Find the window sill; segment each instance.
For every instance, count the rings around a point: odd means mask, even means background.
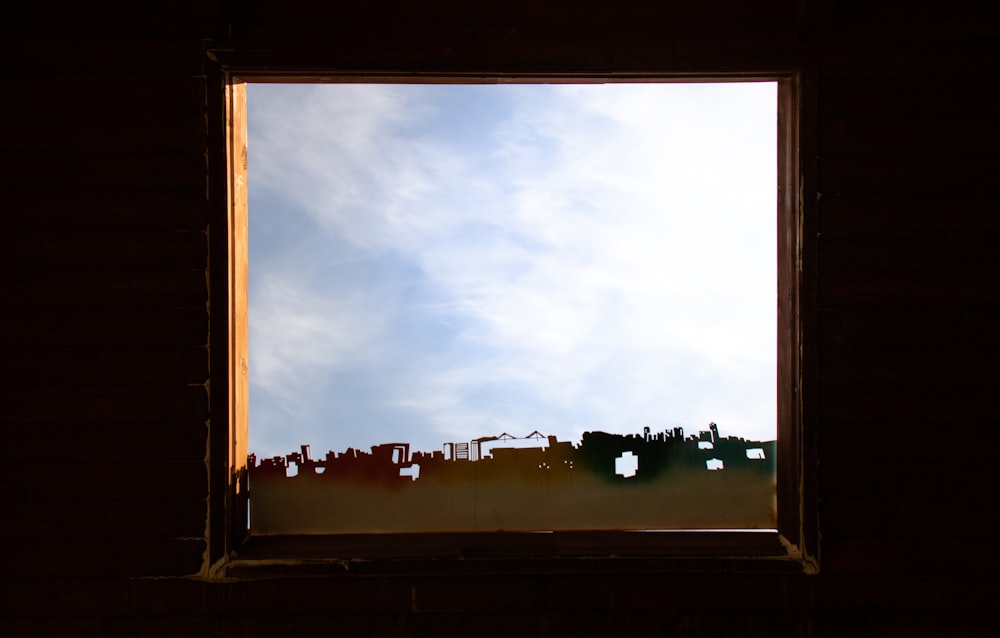
[[[575,573],[598,570],[602,572],[811,572],[810,565],[774,530],[710,530],[694,531],[486,533],[306,535],[298,536],[251,536],[228,561],[223,571],[225,578],[263,578],[293,576],[375,575],[421,573]]]

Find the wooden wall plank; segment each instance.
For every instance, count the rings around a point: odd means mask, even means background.
[[[870,538],[875,537],[893,538],[903,541],[911,537],[936,538],[944,544],[972,535],[995,536],[998,531],[998,516],[992,504],[983,501],[966,485],[952,491],[942,498],[920,498],[909,493],[904,497],[897,493],[882,497],[860,498],[856,493],[843,498],[832,497],[824,499],[820,506],[824,534],[836,537]]]
[[[918,380],[902,384],[873,384],[869,383],[831,384],[824,385],[819,396],[820,410],[826,422],[893,422],[897,423],[938,421],[944,423],[960,421],[990,420],[994,411],[992,390],[996,389],[992,379],[985,376],[979,384],[943,384],[931,381],[922,383]]]
[[[877,235],[873,236],[823,234],[819,243],[818,257],[827,273],[856,272],[892,272],[917,274],[929,271],[937,273],[989,272],[1000,273],[1000,267],[995,256],[996,247],[991,237],[978,233],[960,234],[954,231],[947,242],[943,242],[940,235],[926,234],[918,237],[904,231],[898,236]]]
[[[198,0],[151,0],[140,6],[121,6],[114,2],[104,2],[83,6],[70,2],[44,0],[34,3],[15,6],[5,11],[5,30],[12,30],[20,34],[49,37],[60,36],[70,39],[82,37],[115,39],[124,35],[134,40],[141,36],[152,37],[167,37],[192,41],[198,41],[221,28],[221,3]],[[113,61],[119,56],[115,55],[108,59]]]
[[[23,343],[15,348],[0,348],[0,357],[13,369],[18,371],[18,375],[7,382],[12,386],[38,385],[43,378],[46,384],[58,383],[68,386],[90,386],[96,383],[123,386],[157,386],[198,385],[208,383],[209,377],[207,349],[202,346],[183,348],[166,348],[162,346],[140,349],[137,353],[135,347],[93,347],[75,346],[59,348],[48,348],[36,341],[34,345]]]
[[[884,73],[871,74],[869,69],[854,68],[844,74],[826,73],[823,80],[822,116],[827,117],[876,117],[891,121],[897,118],[933,117],[962,119],[967,118],[989,118],[995,111],[995,101],[1000,94],[1000,79],[992,75],[981,76],[969,82],[963,69],[954,69],[952,74],[915,76],[908,77]],[[948,131],[929,123],[926,134],[941,135]],[[975,145],[975,140],[965,140]]]
[[[115,153],[63,152],[54,157],[50,151],[4,151],[0,155],[0,188],[15,190],[68,191],[98,191],[122,188],[154,192],[163,191],[186,191],[205,187],[206,158],[203,152],[165,154],[141,153]],[[54,161],[60,168],[59,179],[53,181],[51,170]]]
[[[825,156],[875,156],[884,158],[888,161],[903,156],[952,156],[959,158],[971,156],[996,157],[1000,136],[993,119],[986,114],[976,117],[968,114],[931,117],[922,116],[908,117],[896,113],[877,117],[823,117],[819,125],[821,136],[820,143]]]
[[[27,72],[46,73],[56,76],[70,76],[84,73],[93,76],[110,76],[126,74],[149,77],[170,77],[182,69],[193,75],[203,70],[205,61],[205,43],[197,39],[181,39],[175,34],[138,38],[134,31],[117,37],[103,36],[97,33],[77,34],[73,37],[60,37],[51,32],[40,32],[33,36],[22,30],[0,40],[0,69],[7,75],[23,75]],[[113,65],[108,64],[108,60],[115,60]]]
[[[843,420],[825,420],[820,424],[819,444],[824,453],[823,458],[835,463],[849,466],[855,461],[886,463],[886,459],[896,459],[905,458],[907,463],[927,462],[931,465],[952,459],[969,459],[970,442],[978,441],[990,432],[984,431],[983,419],[977,415],[962,421],[961,410],[956,410],[951,418],[935,418],[931,415],[909,419],[887,419],[874,414],[872,418],[857,417]],[[888,451],[883,444],[887,441],[892,442],[905,441],[903,446],[892,446]],[[855,496],[859,499],[868,498],[863,490]],[[910,495],[908,491],[898,496],[918,498],[916,494]]]
[[[177,498],[195,500],[207,491],[207,475],[203,459],[171,462],[137,462],[129,460],[100,463],[85,458],[55,463],[47,461],[44,448],[36,451],[36,457],[11,462],[0,468],[0,476],[6,489],[0,501],[12,500],[50,503],[55,508],[60,501],[113,501],[122,503],[123,508],[128,509],[124,502]],[[149,440],[149,445],[155,445],[155,440]]]
[[[76,113],[68,117],[55,117],[50,113],[32,111],[9,113],[10,125],[4,139],[5,150],[28,154],[46,150],[55,155],[82,153],[203,153],[206,144],[204,115],[187,115],[175,116],[170,113],[152,117],[146,113],[122,113],[90,112]],[[46,130],[46,136],[39,135],[40,130]]]
[[[938,302],[934,298],[913,300],[909,303],[856,305],[852,306],[824,308],[820,314],[820,323],[824,326],[819,336],[823,351],[839,348],[897,349],[903,347],[945,348],[972,349],[984,347],[982,336],[990,334],[1000,320],[1000,304],[992,303],[988,297],[978,302],[975,298],[960,307]],[[988,341],[984,348],[989,351],[992,346]]]
[[[76,115],[121,115],[133,118],[137,108],[148,108],[151,117],[160,112],[172,118],[203,116],[206,110],[206,87],[204,76],[173,72],[159,77],[142,74],[113,73],[103,74],[84,73],[60,75],[41,72],[5,75],[5,92],[11,97],[0,105],[0,112],[8,114],[48,115],[52,117],[71,118]],[[54,95],[67,96],[67,99],[54,99]]]
[[[948,343],[942,346],[929,346],[917,337],[910,343],[895,347],[855,348],[844,345],[834,349],[825,358],[820,371],[820,381],[824,383],[877,383],[900,384],[915,379],[927,381],[936,380],[946,384],[979,384],[985,380],[984,372],[1000,357],[1000,343],[995,347],[970,345],[964,346]]]
[[[862,460],[848,457],[845,461],[821,464],[819,477],[823,498],[910,499],[920,502],[951,499],[955,501],[973,505],[982,501],[976,490],[992,481],[994,468],[972,454],[965,460],[948,458],[900,460],[910,448],[933,448],[936,436],[922,437],[916,434],[907,439],[898,439],[871,432],[869,437],[858,441],[858,445],[879,447],[885,451],[882,459]],[[880,523],[875,520],[873,527],[878,528]],[[928,516],[934,516],[933,510],[928,510]],[[830,460],[840,461],[836,456]],[[914,531],[916,537],[920,532]]]
[[[163,191],[153,194],[129,187],[110,191],[48,191],[44,192],[0,190],[0,208],[6,212],[0,219],[0,229],[15,230],[94,231],[98,229],[113,229],[118,232],[135,231],[205,231],[208,227],[208,200],[203,189],[184,191]]]
[[[946,193],[966,195],[970,193],[985,193],[989,190],[991,175],[995,175],[1000,167],[1000,159],[995,155],[984,157],[973,155],[961,155],[954,157],[934,157],[906,155],[889,160],[879,157],[846,157],[840,156],[824,157],[820,159],[819,192],[824,195],[864,194],[869,196],[899,193],[932,195]]]
[[[161,538],[151,539],[62,539],[58,544],[58,552],[53,552],[53,541],[49,539],[25,539],[18,542],[19,551],[8,557],[5,572],[8,579],[38,580],[56,579],[79,579],[83,588],[90,579],[101,581],[106,579],[149,576],[166,577],[181,577],[198,573],[205,544],[201,538]],[[53,553],[58,554],[45,560],[40,558]]]
[[[345,23],[368,27],[385,24],[411,24],[446,23],[450,26],[512,22],[536,25],[556,25],[568,22],[590,23],[659,21],[681,23],[728,22],[765,25],[790,19],[797,6],[789,0],[766,0],[751,7],[736,0],[707,0],[701,4],[651,2],[626,0],[613,6],[599,0],[557,0],[541,3],[524,0],[515,0],[499,5],[464,6],[447,0],[430,0],[419,7],[406,4],[394,4],[388,12],[385,6],[357,4],[346,6],[295,0],[277,5],[267,2],[248,2],[240,16],[240,25],[272,25],[276,32],[286,29],[308,29],[316,25],[324,26]]]
[[[84,386],[42,385],[26,385],[18,387],[16,400],[9,401],[0,418],[0,422],[15,424],[62,424],[65,428],[88,422],[164,422],[187,421],[203,422],[208,418],[207,401],[207,388],[200,386],[162,386],[96,385]]]
[[[0,299],[0,307],[63,308],[67,307],[82,308],[193,308],[205,306],[207,291],[206,273],[202,270],[102,269],[71,269],[54,269],[8,270],[0,274],[0,287],[8,294]]]
[[[910,37],[888,37],[871,34],[864,37],[852,38],[843,37],[827,40],[817,53],[818,61],[824,75],[869,79],[884,79],[891,83],[900,82],[938,82],[949,79],[953,82],[968,81],[995,77],[989,71],[996,45],[994,37],[987,34],[972,35],[948,34],[935,38],[918,35]],[[931,32],[934,25],[925,25]]]
[[[1000,291],[1000,284],[994,272],[970,271],[962,273],[918,271],[911,272],[843,272],[837,273],[821,272],[818,281],[824,292],[819,300],[820,310],[837,309],[848,309],[855,310],[867,308],[895,309],[916,315],[925,312],[933,313],[947,310],[959,317],[963,311],[987,311],[996,307],[997,295]]]
[[[206,422],[195,419],[135,420],[109,420],[109,414],[104,413],[104,420],[73,418],[51,423],[23,422],[7,422],[4,426],[6,452],[16,458],[43,458],[45,462],[54,464],[69,462],[80,463],[82,459],[95,464],[119,463],[125,460],[148,463],[183,461],[202,461],[205,456],[205,440],[208,430]],[[191,499],[194,495],[177,495]],[[77,481],[85,481],[85,474]]]
[[[204,520],[207,515],[207,504],[204,499],[186,501],[167,498],[144,498],[140,500],[87,500],[81,499],[70,501],[0,501],[8,515],[6,524],[0,527],[0,539],[31,538],[56,542],[65,539],[151,539],[167,537],[200,537],[204,531]]]
[[[893,193],[853,196],[849,194],[824,194],[818,203],[819,213],[819,231],[824,234],[847,236],[880,237],[889,242],[892,237],[909,237],[914,235],[935,234],[943,245],[958,243],[969,233],[996,233],[1000,228],[1000,219],[994,214],[995,204],[987,193],[973,191],[969,192],[921,193]]]
[[[6,315],[17,329],[0,333],[0,348],[32,350],[30,349],[63,348],[65,355],[73,355],[76,349],[86,351],[97,346],[122,349],[122,356],[144,357],[144,348],[203,347],[208,345],[208,317],[206,308],[190,307],[160,308],[155,307],[102,307],[89,310],[77,309],[71,315],[57,308],[28,310],[17,308],[9,308]],[[42,353],[40,359],[48,359]]]
[[[150,232],[78,231],[48,230],[42,231],[11,230],[0,235],[0,259],[8,263],[15,263],[22,268],[71,268],[158,269],[204,269],[208,262],[208,244],[205,231]]]
[[[127,613],[128,607],[128,585],[120,579],[108,578],[102,579],[91,577],[82,582],[78,579],[13,579],[5,576],[0,582],[0,591],[5,592],[5,598],[7,618],[38,619],[69,619],[78,621],[82,617],[98,618]]]
[[[896,576],[890,581],[903,582],[913,577],[923,578],[942,577],[946,575],[964,575],[970,578],[982,579],[992,572],[994,564],[992,551],[993,539],[985,536],[967,536],[958,538],[944,539],[932,537],[872,538],[837,538],[825,539],[823,560],[830,573],[839,576],[853,575],[854,579],[859,581],[870,575]],[[914,604],[911,609],[928,608],[934,604],[929,601],[925,605]],[[886,597],[894,597],[890,592]]]

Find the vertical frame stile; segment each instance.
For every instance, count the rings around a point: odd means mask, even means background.
[[[797,546],[801,541],[799,513],[801,508],[799,484],[801,465],[799,454],[801,439],[799,352],[798,290],[800,285],[798,252],[799,233],[798,106],[798,83],[796,78],[785,77],[778,81],[777,223],[778,268],[777,315],[777,411],[778,429],[777,488],[778,528],[789,544]]]
[[[778,375],[778,530],[789,552],[802,563],[804,570],[810,573],[818,572],[818,524],[816,518],[814,462],[816,433],[810,410],[816,391],[808,359],[815,351],[815,345],[809,342],[815,282],[814,259],[811,200],[805,194],[812,185],[811,166],[803,161],[813,141],[808,138],[809,127],[805,125],[812,113],[806,78],[800,73],[779,80],[778,114]]]
[[[227,551],[240,544],[246,535],[248,504],[247,462],[248,448],[248,245],[247,209],[248,205],[246,103],[246,83],[232,76],[226,84],[228,165],[229,255],[229,379],[229,446],[228,469],[230,483],[227,508],[230,533]]]
[[[797,254],[799,277],[796,291],[798,308],[796,322],[798,333],[797,351],[799,396],[797,402],[799,447],[797,451],[799,496],[798,507],[801,559],[806,572],[818,573],[821,558],[821,534],[818,508],[817,461],[819,457],[818,440],[820,421],[818,417],[820,388],[817,378],[819,345],[817,341],[818,327],[818,210],[820,194],[818,190],[818,89],[816,81],[818,74],[814,69],[808,68],[799,74],[798,105],[796,111],[798,120],[797,176],[797,227],[798,239]]]

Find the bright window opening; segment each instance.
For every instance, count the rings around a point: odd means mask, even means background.
[[[249,424],[252,528],[253,533],[645,529],[774,528],[777,424],[777,82],[714,83],[446,85],[409,84],[249,85],[247,92],[249,167]]]

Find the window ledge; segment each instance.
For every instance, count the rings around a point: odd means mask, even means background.
[[[251,536],[229,560],[223,571],[225,577],[248,578],[426,573],[463,573],[468,571],[498,573],[575,573],[584,571],[621,572],[810,572],[809,563],[775,530],[686,530],[682,531],[596,532],[376,534],[277,536]]]

